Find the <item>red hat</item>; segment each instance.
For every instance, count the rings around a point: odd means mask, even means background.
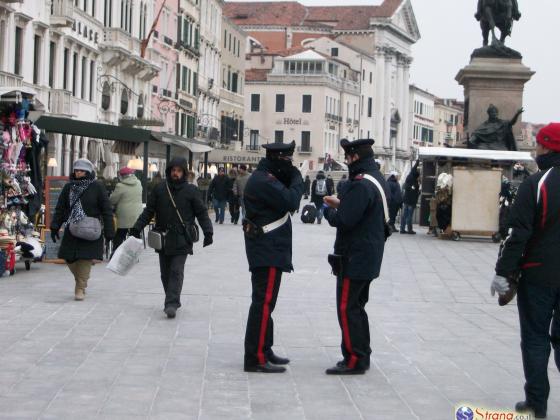
[[[119,174],[121,176],[127,176],[135,173],[135,170],[131,168],[127,167],[123,167],[125,168],[120,169]]]
[[[537,143],[541,144],[544,147],[551,150],[556,152],[560,152],[560,123],[550,123],[539,131],[536,138]]]

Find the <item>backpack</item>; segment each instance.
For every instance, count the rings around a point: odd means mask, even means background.
[[[315,191],[316,195],[323,196],[324,196],[327,194],[327,190],[326,179],[318,179],[316,183]]]

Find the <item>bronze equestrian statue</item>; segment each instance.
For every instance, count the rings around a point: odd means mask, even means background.
[[[478,0],[478,5],[475,17],[480,22],[483,34],[483,45],[488,47],[489,41],[489,34],[492,33],[492,45],[503,45],[507,36],[511,36],[514,20],[518,21],[521,17],[517,0]],[[500,41],[496,37],[495,30],[496,26],[501,32]]]

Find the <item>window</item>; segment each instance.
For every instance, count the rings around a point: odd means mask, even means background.
[[[33,83],[35,84],[39,84],[40,80],[39,74],[41,66],[40,64],[41,56],[41,38],[39,35],[35,35],[34,38],[34,52],[33,75]]]
[[[91,59],[90,64],[90,70],[89,77],[90,75],[89,94],[89,101],[93,103],[94,98],[93,97],[94,93],[95,73],[95,61]]]
[[[285,95],[283,94],[277,94],[276,97],[276,112],[284,112],[285,108]]]
[[[371,71],[369,74],[369,83],[372,84],[373,82],[373,74]]]
[[[250,150],[256,150],[258,149],[259,139],[259,130],[250,130]]]
[[[301,136],[301,151],[307,151],[307,152],[311,151],[310,140],[310,131],[302,131]]]
[[[284,139],[284,131],[280,130],[276,130],[275,133],[275,143],[283,143]]]
[[[227,48],[227,30],[224,30],[224,49]]]
[[[104,9],[104,26],[107,27],[111,27],[112,25],[112,16],[113,0],[105,0]]]
[[[69,57],[69,49],[65,47],[64,51],[63,64],[63,89],[67,90],[68,86],[68,77]]]
[[[240,57],[240,40],[238,40],[237,43],[237,57]]]
[[[110,97],[111,92],[110,87],[108,81],[103,84],[102,92],[101,105],[102,109],[106,111],[109,109],[110,105],[111,95]]]
[[[54,88],[54,76],[55,72],[56,50],[56,43],[51,41],[49,45],[49,76],[48,83],[49,87]]]
[[[231,77],[231,91],[235,93],[238,93],[238,73],[233,73]]]
[[[23,37],[23,29],[19,27],[16,27],[15,36],[15,56],[14,69],[14,73],[21,76],[22,66],[22,59]]]
[[[230,32],[228,35],[229,40],[228,43],[228,50],[231,51],[232,45],[232,35]]]
[[[373,106],[373,102],[371,97],[369,97],[368,100],[368,111],[367,115],[368,117],[372,117]]]
[[[260,110],[260,94],[251,94],[251,111],[254,112],[259,112]]]
[[[72,95],[76,97],[77,93],[77,85],[78,79],[77,75],[78,65],[78,53],[74,53],[73,56],[73,65],[72,63],[73,68],[72,73],[73,77],[72,90]]]
[[[365,81],[365,69],[363,69],[362,74],[362,80]]]
[[[82,99],[86,99],[86,95],[87,67],[87,61],[86,57],[82,57],[81,64],[81,97]]]
[[[338,48],[331,48],[331,56],[334,57],[338,57]]]
[[[181,90],[186,91],[187,91],[188,70],[188,68],[184,66],[182,66],[181,83]]]
[[[312,105],[312,95],[303,95],[302,98],[302,112],[305,113],[311,113]]]
[[[120,111],[122,115],[126,115],[128,111],[128,93],[126,89],[124,88],[123,87],[121,94],[121,106]]]

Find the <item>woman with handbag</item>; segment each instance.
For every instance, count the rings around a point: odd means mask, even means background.
[[[65,260],[75,279],[75,300],[80,301],[84,299],[93,261],[103,259],[103,235],[107,241],[114,238],[114,230],[111,205],[104,185],[96,180],[93,164],[88,159],[79,159],[74,162],[72,175],[69,183],[65,185],[59,197],[50,227],[53,243],[60,239],[59,231],[64,224],[65,228],[58,256],[59,258]]]

